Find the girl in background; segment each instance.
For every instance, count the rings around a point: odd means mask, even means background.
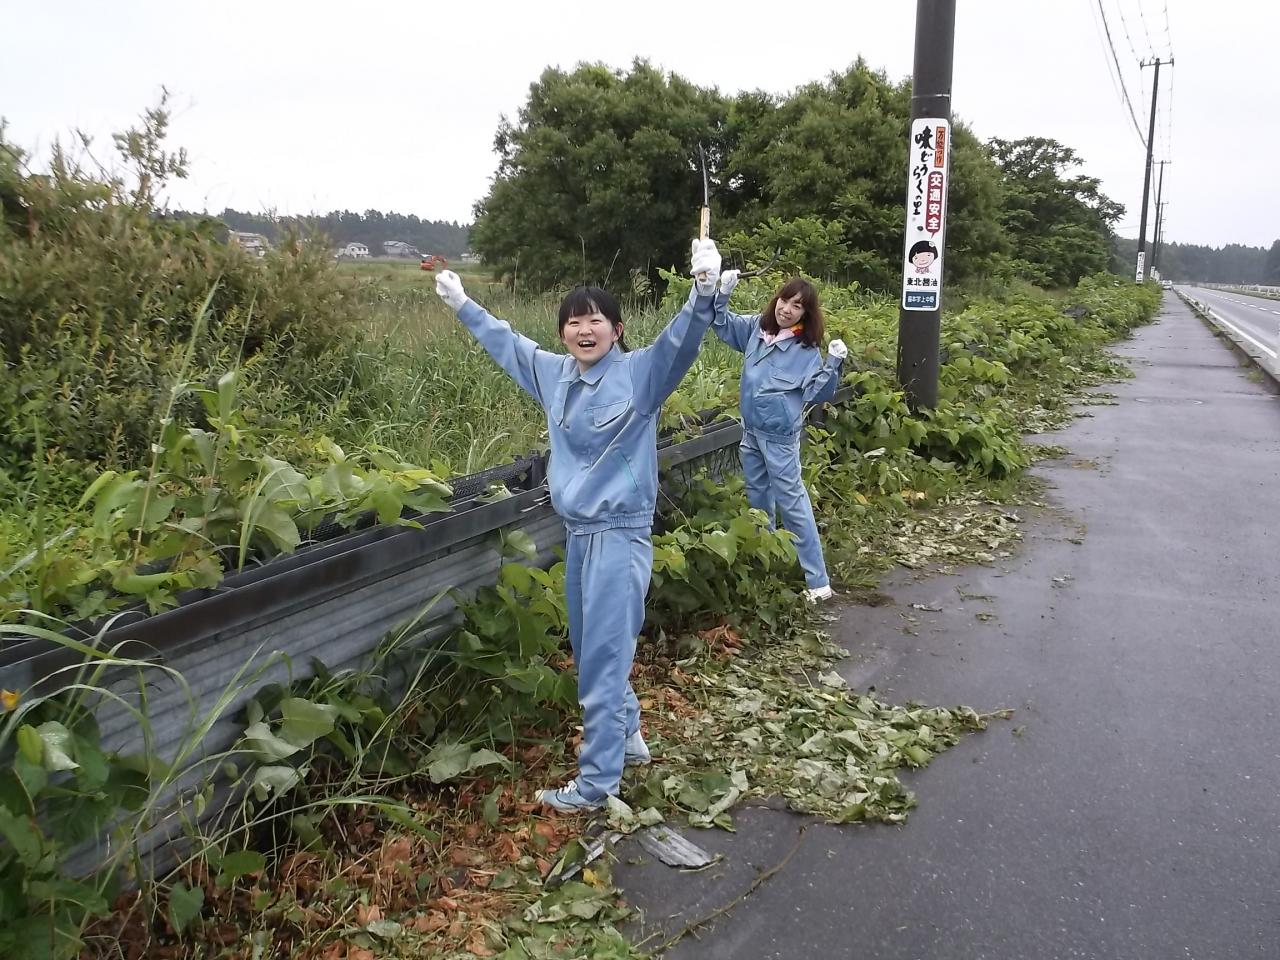
[[[809,495],[803,484],[799,459],[805,405],[832,399],[847,350],[842,340],[832,341],[826,363],[819,348],[825,331],[818,293],[810,282],[798,276],[783,284],[760,315],[746,316],[729,312],[728,303],[739,272],[732,269],[723,273],[712,328],[722,341],[745,356],[739,396],[743,427],[740,455],[750,505],[766,512],[772,525],[780,512],[784,528],[794,535],[797,554],[807,584],[806,597],[811,603],[833,596]]]

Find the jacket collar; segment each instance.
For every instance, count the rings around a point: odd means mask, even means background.
[[[620,350],[615,342],[607,353],[593,365],[584,370],[580,370],[577,361],[570,355],[565,370],[560,378],[561,382],[580,380],[590,385],[596,385],[603,376],[606,371],[608,363],[622,361],[626,355]]]
[[[757,328],[756,337],[758,351],[767,353],[770,349],[788,350],[797,343],[797,338],[794,336],[780,340],[776,340],[772,343],[767,343],[764,338],[763,331]]]

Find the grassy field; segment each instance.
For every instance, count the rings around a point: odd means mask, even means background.
[[[359,421],[332,422],[324,426],[346,435],[352,442],[377,443],[394,448],[411,461],[442,466],[451,475],[470,473],[546,446],[545,417],[533,400],[521,392],[478,345],[434,292],[435,275],[412,264],[372,262],[341,264],[341,269],[360,281],[369,307],[364,319],[368,358],[380,364],[376,402],[366,395],[363,405],[374,413]],[[556,327],[560,294],[515,294],[474,268],[460,275],[469,295],[548,350],[563,353]],[[722,398],[732,401],[736,374],[732,352],[710,337],[701,356],[672,405],[673,413],[690,412]],[[665,310],[645,303],[623,305],[628,344],[636,348],[650,342],[674,315],[674,307]]]

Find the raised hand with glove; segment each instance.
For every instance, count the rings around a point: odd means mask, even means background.
[[[837,359],[842,361],[848,356],[848,349],[845,343],[840,339],[835,339],[828,345],[828,353]]]
[[[731,295],[739,280],[740,276],[740,271],[736,269],[730,269],[720,274],[720,293],[727,298]]]
[[[454,311],[458,311],[469,299],[463,288],[462,282],[457,274],[450,270],[443,270],[437,276],[435,288],[438,296]]]
[[[717,284],[720,279],[722,260],[714,241],[694,239],[692,243],[691,256],[691,274],[694,278],[696,291],[699,296],[709,296],[715,293]]]

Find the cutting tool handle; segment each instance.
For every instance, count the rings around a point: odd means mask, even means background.
[[[705,240],[709,238],[710,216],[710,206],[702,206],[700,215],[699,240]],[[700,282],[705,282],[707,276],[705,272],[701,272],[695,278]]]

